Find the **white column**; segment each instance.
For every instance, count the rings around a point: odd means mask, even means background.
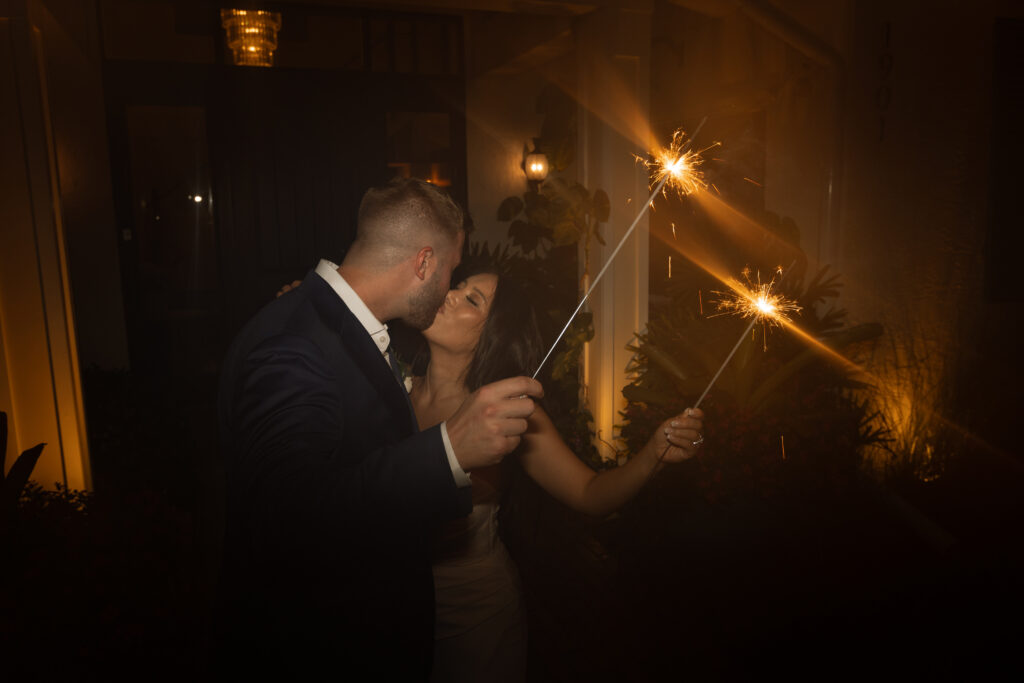
[[[580,180],[591,192],[600,188],[609,194],[611,219],[601,227],[606,244],[591,243],[589,258],[589,278],[596,277],[648,198],[647,171],[634,161],[634,154],[645,154],[651,142],[649,131],[650,33],[651,9],[648,5],[637,8],[606,7],[595,11],[582,20],[578,29],[579,163]],[[626,405],[621,392],[627,381],[625,370],[631,355],[625,348],[647,323],[649,241],[648,220],[645,215],[587,302],[594,315],[595,336],[586,349],[583,369],[588,401],[594,416],[599,451],[606,459],[615,456],[609,444],[618,436],[614,426],[622,420],[619,413]],[[582,268],[586,254],[580,254]]]
[[[11,16],[0,16],[0,154],[0,304],[0,409],[9,413],[9,438],[6,464],[9,468],[17,454],[41,441],[47,444],[31,478],[48,487],[57,482],[78,490],[91,486],[82,400],[55,155],[42,46],[43,36],[29,19],[25,4],[13,2]]]

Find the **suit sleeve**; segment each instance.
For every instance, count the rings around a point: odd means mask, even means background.
[[[373,397],[351,395],[355,374],[346,377],[346,368],[330,364],[315,343],[301,336],[277,336],[263,343],[245,358],[234,389],[236,407],[230,420],[237,448],[232,476],[251,517],[258,519],[257,528],[270,529],[278,525],[280,534],[291,528],[317,528],[370,529],[385,526],[433,525],[469,512],[469,491],[456,488],[438,426],[396,442],[380,429],[388,420],[383,407],[374,404]]]

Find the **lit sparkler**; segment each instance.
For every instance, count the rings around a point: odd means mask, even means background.
[[[762,324],[765,333],[770,326],[779,326],[792,321],[790,314],[800,311],[801,307],[796,303],[773,291],[779,277],[784,272],[781,266],[776,269],[775,274],[769,282],[762,283],[758,272],[756,284],[750,279],[750,268],[745,268],[742,273],[746,281],[746,285],[732,278],[728,283],[734,293],[719,293],[725,297],[717,302],[720,313],[714,315],[737,314],[744,318],[751,318],[750,323],[694,405],[696,409],[702,402],[746,337],[758,322]]]
[[[680,196],[685,196],[707,187],[701,168],[704,160],[702,153],[721,144],[717,142],[699,151],[689,149],[696,134],[688,137],[681,129],[674,132],[670,147],[654,151],[651,160],[636,156],[636,160],[644,165],[652,174],[654,183],[666,194],[672,189]],[[657,193],[657,189],[652,195],[652,199]]]
[[[670,149],[655,151],[653,161],[636,158],[654,172],[654,186],[650,196],[639,210],[632,224],[627,230],[579,302],[576,308],[533,374],[533,379],[537,376],[600,280],[638,224],[645,212],[650,209],[656,196],[670,187],[681,195],[689,194],[706,186],[699,170],[702,161],[699,157],[700,152],[693,153],[688,149],[706,121],[706,116],[691,136],[687,137],[680,131],[675,131]]]
[[[762,283],[758,271],[756,284],[751,278],[751,271],[749,267],[743,269],[742,274],[746,284],[731,278],[725,283],[732,289],[732,293],[718,292],[723,298],[717,302],[719,313],[713,315],[736,314],[743,318],[753,318],[755,322],[761,322],[766,351],[766,337],[767,327],[780,326],[791,321],[790,314],[798,312],[802,309],[798,304],[773,291],[777,279],[784,270],[778,266],[770,282]]]
[[[784,273],[780,265],[776,270],[772,280],[767,283],[761,283],[759,272],[756,285],[750,278],[750,269],[745,267],[742,272],[746,285],[731,277],[727,284],[733,289],[733,293],[715,292],[724,296],[717,303],[720,312],[709,317],[728,314],[737,314],[744,318],[751,318],[751,322],[740,336],[738,340],[703,392],[692,407],[698,409],[704,399],[747,336],[760,321],[766,331],[769,326],[779,326],[792,321],[790,314],[802,310],[798,304],[772,291],[778,278]],[[672,445],[668,443],[659,458],[659,462],[664,459]],[[784,440],[780,434],[780,442],[785,460]],[[694,442],[694,447],[703,442],[703,435],[698,442]]]

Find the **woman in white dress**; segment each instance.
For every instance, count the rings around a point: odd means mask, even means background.
[[[472,471],[473,510],[469,517],[447,526],[440,535],[434,569],[437,612],[433,682],[441,683],[466,682],[521,681],[525,679],[525,617],[521,603],[518,574],[497,533],[496,519],[501,491],[495,467]],[[431,353],[424,374],[413,378],[410,396],[421,429],[431,426],[451,416],[471,392],[495,379],[532,373],[538,364],[542,348],[531,303],[514,282],[486,269],[467,276],[449,293],[433,324],[423,333]],[[609,514],[633,497],[658,468],[693,457],[702,442],[703,412],[691,409],[664,422],[643,448],[623,466],[597,473],[580,461],[562,440],[546,412],[539,407],[529,419],[528,430],[515,454],[527,474],[551,495],[573,509],[596,516]]]

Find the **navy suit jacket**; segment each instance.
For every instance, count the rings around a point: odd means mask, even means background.
[[[434,611],[429,545],[438,524],[471,511],[470,490],[455,485],[438,426],[419,432],[407,395],[364,328],[325,281],[312,271],[298,288],[268,304],[239,333],[227,355],[221,377],[219,415],[227,478],[226,543],[222,585],[225,594],[227,650],[256,670],[281,667],[293,673],[298,663],[312,671],[330,662],[335,672],[412,680],[429,673]]]

